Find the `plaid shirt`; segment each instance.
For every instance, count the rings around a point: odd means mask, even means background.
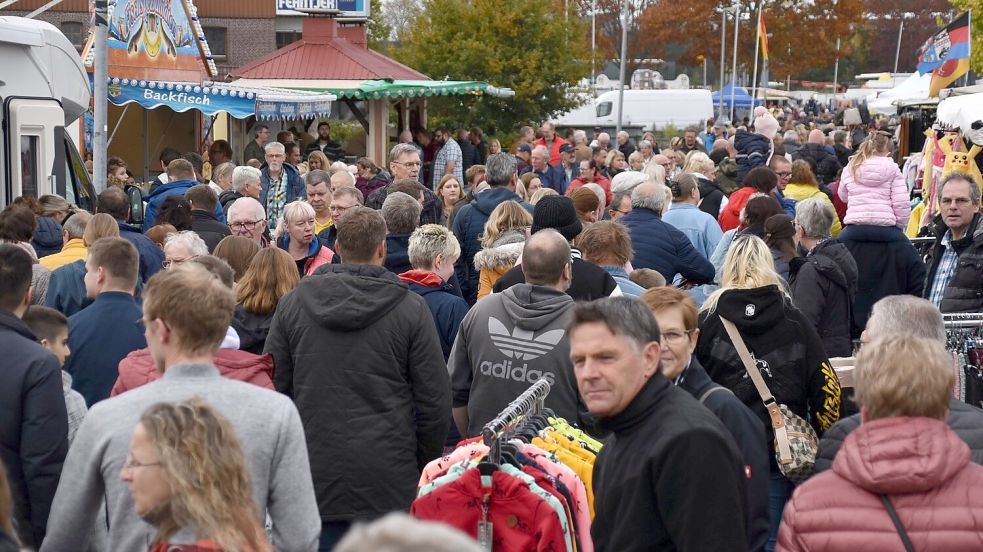
[[[80,393],[72,389],[72,377],[62,369],[63,392],[68,415],[68,441],[70,446],[83,420],[87,413],[87,407],[84,399]]]
[[[275,180],[271,177],[267,198],[266,212],[268,221],[268,226],[271,233],[276,227],[283,210],[287,202],[288,176],[286,169],[281,169],[280,178]]]
[[[439,184],[445,173],[446,165],[447,161],[454,161],[454,166],[453,170],[456,178],[463,188],[465,184],[463,177],[463,153],[458,143],[453,139],[449,138],[446,143],[438,152],[433,163],[433,190]]]
[[[952,237],[951,230],[947,230],[940,243],[944,249],[944,251],[938,263],[928,298],[934,304],[938,307],[941,307],[941,302],[943,298],[944,292],[948,285],[956,270],[959,256],[955,249],[951,245],[951,241]]]

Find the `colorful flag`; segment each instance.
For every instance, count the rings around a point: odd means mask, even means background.
[[[930,88],[930,96],[937,96],[940,90],[950,85],[969,71],[970,45],[970,12],[965,12],[927,40],[919,50],[917,70],[921,74],[932,73]]]
[[[769,61],[768,60],[768,41],[767,34],[765,26],[765,21],[763,15],[763,11],[759,11],[759,21],[758,32],[760,37],[761,43],[762,57],[765,62]]]

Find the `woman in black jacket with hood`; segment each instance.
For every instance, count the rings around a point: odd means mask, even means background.
[[[835,373],[829,364],[820,339],[812,325],[792,304],[786,286],[775,270],[770,250],[760,238],[752,235],[742,235],[735,238],[725,261],[720,289],[708,297],[703,306],[700,318],[700,338],[694,354],[715,382],[728,388],[761,418],[769,433],[769,444],[774,441],[769,415],[721,321],[723,316],[735,325],[756,361],[756,366],[777,402],[788,406],[795,414],[810,421],[819,436],[838,420],[840,412],[840,389]],[[772,449],[769,488],[769,507],[772,524],[768,550],[773,549],[784,506],[791,493],[792,485],[778,470]]]

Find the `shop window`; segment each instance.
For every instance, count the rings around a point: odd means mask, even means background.
[[[212,55],[215,60],[222,60],[226,59],[227,53],[227,29],[223,27],[203,27],[204,34]]]
[[[295,31],[276,31],[276,44],[278,49],[288,45],[301,39],[303,33]]]
[[[61,31],[68,39],[77,50],[81,51],[84,45],[82,36],[83,32],[82,22],[61,22],[60,27]]]

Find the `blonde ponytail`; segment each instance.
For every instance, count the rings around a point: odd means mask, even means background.
[[[870,133],[867,137],[861,144],[856,154],[849,159],[848,167],[856,182],[857,178],[856,169],[868,159],[872,157],[877,153],[885,153],[889,151],[890,140],[890,136],[886,133],[879,131],[875,131]]]

